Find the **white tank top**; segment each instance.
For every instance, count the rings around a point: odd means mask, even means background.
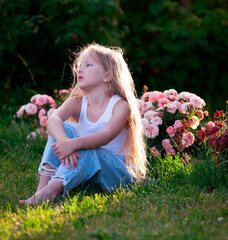
[[[81,137],[90,135],[97,132],[101,131],[104,126],[108,123],[112,116],[112,112],[113,108],[117,101],[121,99],[121,97],[117,95],[113,95],[110,100],[106,109],[102,116],[95,122],[92,122],[88,120],[87,115],[87,106],[88,104],[86,95],[85,94],[82,98],[82,102],[80,114],[79,119],[77,126],[77,131],[79,136]],[[124,155],[124,153],[123,149],[127,134],[127,130],[126,129],[122,129],[122,130],[119,134],[119,135],[106,145],[100,147],[111,151],[116,155]]]

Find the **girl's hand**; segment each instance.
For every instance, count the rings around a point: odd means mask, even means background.
[[[59,159],[60,161],[65,160],[65,158],[72,154],[76,149],[75,150],[75,145],[72,139],[68,139],[70,140],[63,140],[56,142],[51,145],[54,149],[53,149],[56,155]],[[72,157],[71,158],[72,160]]]
[[[70,167],[69,164],[70,161],[71,165],[71,166],[73,170],[78,167],[78,158],[80,158],[80,156],[78,152],[76,151],[74,152],[67,157],[63,160],[61,160],[63,166],[64,165],[66,164],[66,167],[68,168]]]

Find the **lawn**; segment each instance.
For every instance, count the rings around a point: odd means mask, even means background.
[[[152,160],[150,169],[152,176],[159,180],[158,182],[147,182],[140,185],[135,185],[128,189],[122,189],[109,193],[103,193],[93,187],[80,186],[64,198],[59,198],[54,202],[34,207],[22,207],[18,204],[18,200],[28,197],[35,191],[37,183],[37,169],[45,143],[44,139],[38,139],[34,142],[29,142],[26,138],[27,125],[22,121],[19,123],[12,119],[5,119],[0,122],[0,139],[1,143],[0,162],[0,239],[133,239],[208,239],[228,239],[228,194],[227,190],[228,182],[227,171],[224,165],[217,165],[208,157],[202,161],[198,159],[195,163],[184,166],[177,157],[173,161],[168,157],[158,161]]]

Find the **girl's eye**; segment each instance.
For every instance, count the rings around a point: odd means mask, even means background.
[[[93,65],[89,63],[85,65],[87,66],[86,67],[92,66]]]

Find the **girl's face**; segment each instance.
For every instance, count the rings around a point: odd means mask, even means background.
[[[82,55],[79,59],[77,70],[77,83],[79,87],[83,90],[87,92],[91,89],[93,89],[105,84],[106,74],[105,70],[101,64],[97,61],[95,57],[91,56],[90,52],[86,52],[82,54]]]

